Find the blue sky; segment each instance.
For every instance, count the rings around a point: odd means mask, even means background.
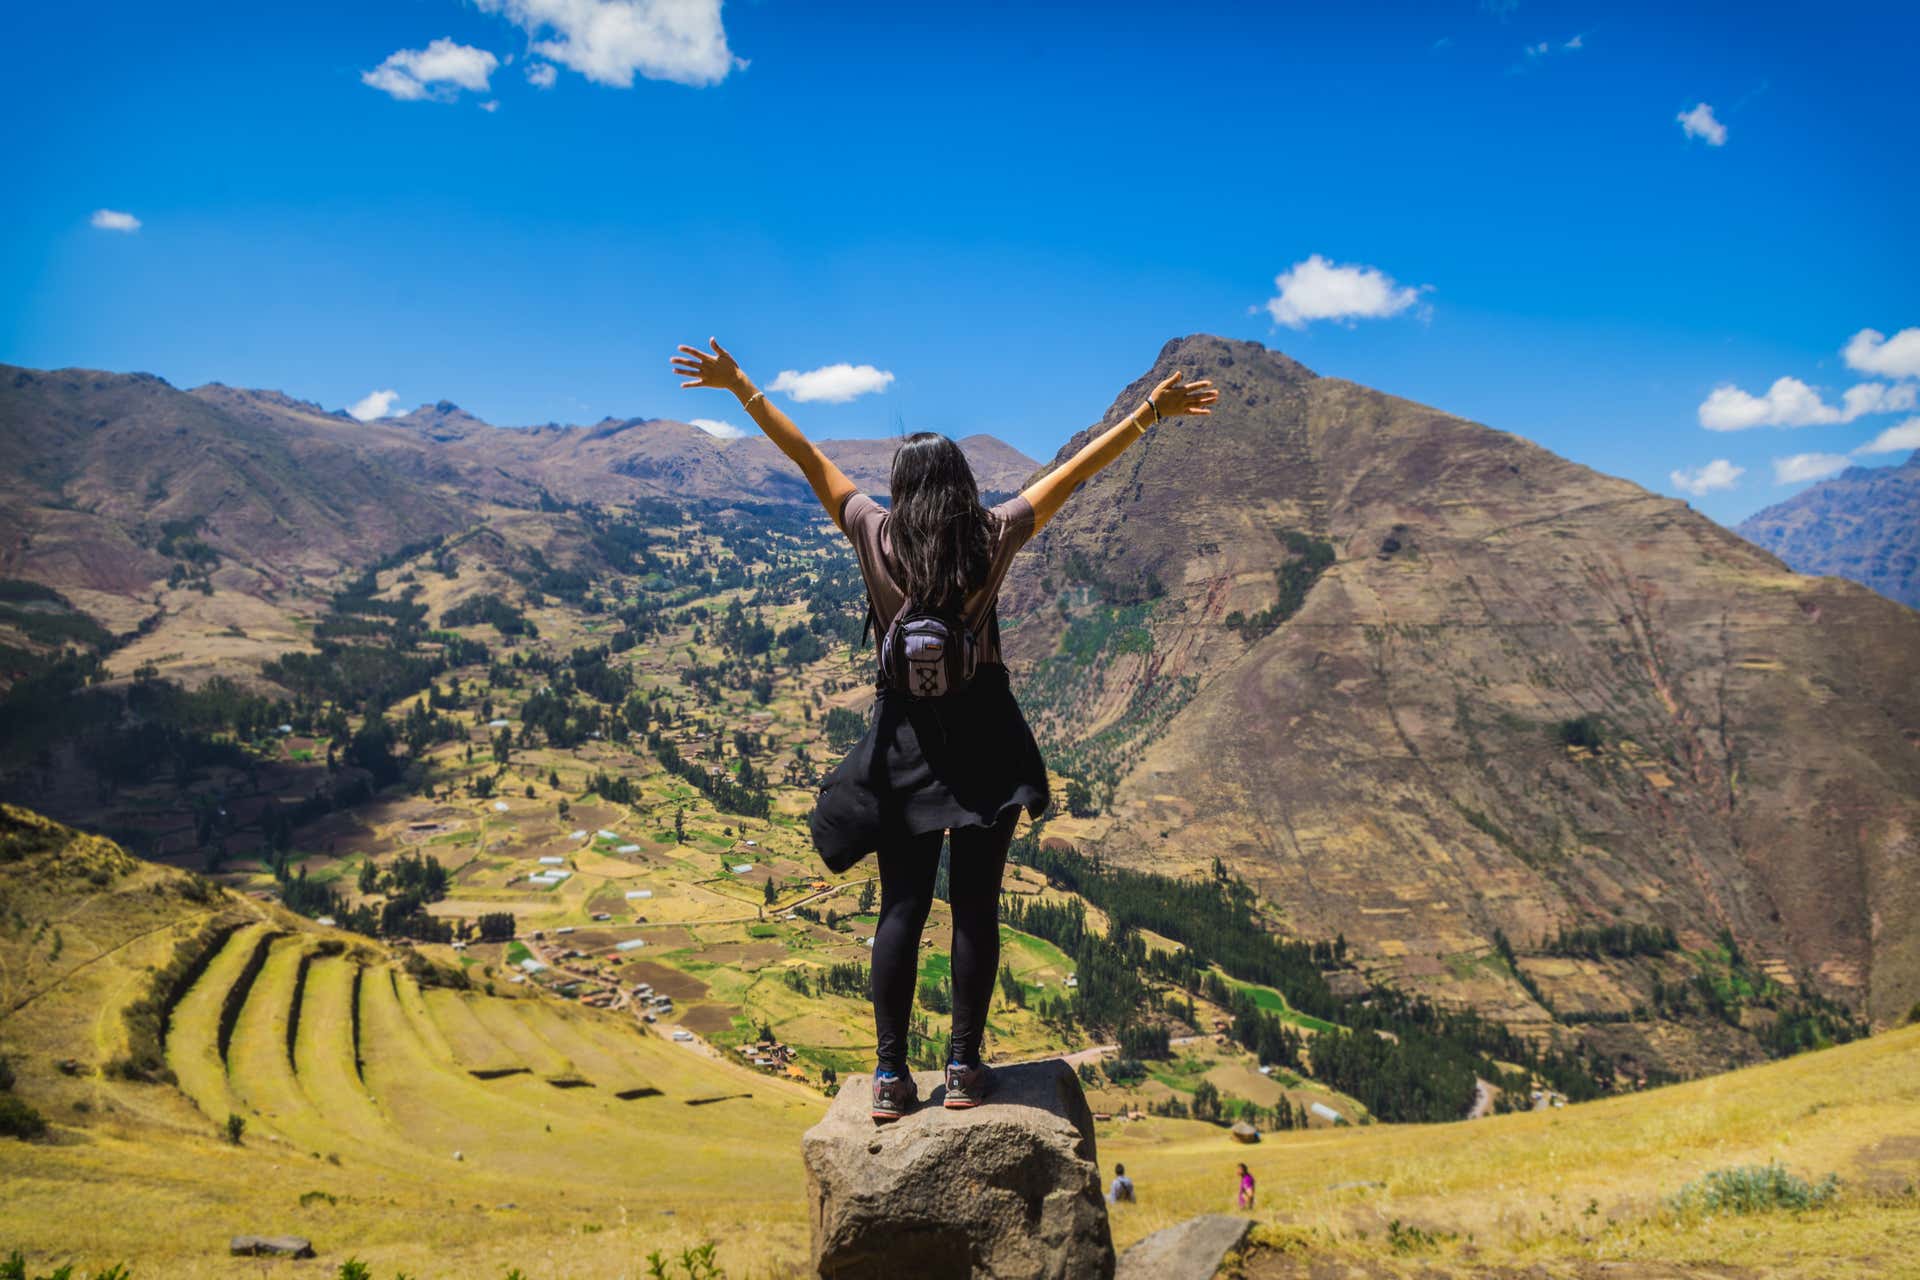
[[[1265,342],[1314,368],[1475,418],[1733,521],[1802,487],[1776,478],[1905,460],[1920,358],[1914,6],[1591,5],[1495,0],[1400,5],[964,6],[548,0],[384,0],[322,5],[89,5],[85,22],[52,5],[7,5],[0,32],[17,57],[0,88],[0,116],[14,124],[0,215],[0,360],[41,367],[78,365],[282,389],[336,408],[391,389],[396,409],[446,397],[499,424],[639,415],[747,421],[722,394],[680,390],[666,363],[675,343],[719,335],[759,380],[854,365],[793,384],[799,395],[873,388],[846,400],[787,398],[790,411],[815,436],[992,431],[1041,458],[1098,415],[1169,337],[1201,330]]]

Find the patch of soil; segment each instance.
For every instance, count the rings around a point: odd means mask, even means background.
[[[732,1029],[732,1019],[743,1011],[734,1006],[714,1004],[703,1004],[689,1010],[678,1020],[686,1028],[704,1036]]]
[[[758,968],[777,960],[784,959],[788,954],[786,946],[780,942],[768,940],[759,940],[749,943],[727,943],[705,949],[701,958],[720,964],[748,968]]]
[[[660,964],[647,961],[633,961],[619,969],[619,979],[624,985],[630,985],[642,982],[651,983],[657,993],[667,995],[678,1001],[698,999],[706,994],[708,987],[703,981]]]

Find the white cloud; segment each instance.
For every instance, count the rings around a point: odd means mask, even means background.
[[[426,100],[449,101],[462,89],[483,92],[488,91],[490,77],[499,60],[489,51],[459,44],[445,37],[431,41],[425,50],[400,50],[390,55],[376,68],[362,74],[362,82],[402,101]]]
[[[1843,421],[1850,422],[1864,415],[1898,412],[1913,409],[1916,404],[1917,387],[1912,383],[1890,385],[1885,383],[1869,382],[1850,387],[1843,395]]]
[[[1335,264],[1316,253],[1275,278],[1279,293],[1264,304],[1275,322],[1299,330],[1312,321],[1326,319],[1382,318],[1395,315],[1415,305],[1421,292],[1432,286],[1401,286],[1375,267]]]
[[[1848,366],[1860,372],[1896,378],[1920,378],[1920,328],[1906,328],[1889,338],[1874,329],[1863,329],[1848,342],[1842,353]]]
[[[1727,131],[1724,125],[1715,118],[1712,107],[1708,103],[1701,102],[1691,109],[1678,114],[1676,118],[1686,136],[1703,138],[1710,146],[1723,146],[1727,138]]]
[[[397,392],[390,389],[373,391],[347,408],[347,412],[355,419],[365,422],[391,415],[394,402],[397,398]]]
[[[746,434],[743,429],[725,421],[701,418],[690,419],[690,424],[715,437],[723,439],[740,438]]]
[[[557,80],[557,70],[551,63],[541,62],[529,63],[525,71],[526,80],[536,88],[543,89],[551,88]]]
[[[782,370],[769,386],[771,390],[784,393],[797,402],[821,401],[843,403],[862,395],[882,391],[894,380],[894,374],[866,364],[855,366],[842,362],[802,373],[791,370]]]
[[[1764,396],[1755,396],[1733,385],[1718,386],[1698,408],[1699,423],[1708,430],[1731,431],[1763,426],[1792,427],[1848,423],[1864,415],[1902,411],[1916,406],[1916,388],[1911,384],[1861,383],[1845,391],[1842,408],[1826,404],[1816,390],[1797,378],[1783,377],[1774,382]]]
[[[482,11],[500,14],[524,29],[532,40],[531,53],[579,72],[593,82],[623,88],[631,87],[636,72],[647,78],[697,86],[719,83],[733,69],[747,65],[729,51],[721,15],[721,0],[474,0]]]
[[[1677,489],[1699,496],[1718,490],[1733,489],[1745,469],[1735,465],[1726,459],[1714,459],[1703,466],[1690,469],[1676,469],[1670,473],[1670,480]]]
[[[1851,451],[1854,455],[1888,453],[1920,449],[1920,416],[1881,431],[1872,441],[1857,447]]]
[[[1820,479],[1837,473],[1850,465],[1845,455],[1810,452],[1773,460],[1775,483],[1782,485]]]
[[[1584,49],[1584,39],[1582,34],[1577,34],[1563,44],[1563,49],[1570,51]]]
[[[480,108],[484,111],[492,114],[498,110],[499,104],[497,100],[490,100],[480,104]]]
[[[93,212],[89,224],[95,228],[129,233],[139,230],[143,224],[140,219],[126,212],[102,208]]]

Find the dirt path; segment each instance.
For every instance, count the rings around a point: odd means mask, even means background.
[[[1493,1086],[1487,1081],[1476,1076],[1474,1100],[1466,1117],[1469,1120],[1481,1119],[1492,1114],[1496,1092]]]

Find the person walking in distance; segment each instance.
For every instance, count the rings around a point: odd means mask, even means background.
[[[1250,1210],[1254,1207],[1255,1193],[1255,1180],[1247,1165],[1243,1162],[1238,1165],[1239,1176],[1237,1202],[1241,1210]]]
[[[877,1049],[871,1113],[877,1123],[899,1119],[920,1101],[908,1062],[908,1032],[918,968],[917,954],[944,842],[948,842],[953,1010],[943,1106],[974,1107],[991,1091],[991,1073],[981,1059],[981,1042],[999,962],[998,902],[1006,855],[1021,809],[1037,819],[1050,800],[1046,769],[1035,740],[1011,692],[1000,649],[996,594],[1016,551],[1057,513],[1070,495],[1159,422],[1185,415],[1206,415],[1219,396],[1207,380],[1187,381],[1176,371],[1064,463],[992,509],[984,506],[967,457],[952,439],[928,431],[902,439],[891,461],[888,507],[862,492],[749,379],[731,353],[711,338],[708,351],[681,344],[671,362],[684,387],[729,390],[772,442],[797,466],[830,517],[851,542],[862,572],[880,662],[868,733],[823,782],[811,822],[814,843],[830,870],[843,871],[871,851],[879,859],[880,905],[870,966]]]
[[[1135,1188],[1132,1179],[1126,1175],[1124,1164],[1115,1163],[1114,1171],[1115,1175],[1107,1196],[1108,1204],[1131,1203],[1135,1202]]]

